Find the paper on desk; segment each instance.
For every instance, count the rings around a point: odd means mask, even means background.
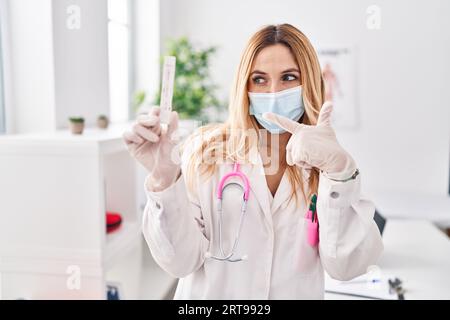
[[[333,279],[325,272],[325,291],[329,293],[338,294],[342,294],[344,299],[346,293],[347,294],[356,295],[374,299],[398,300],[398,297],[396,293],[390,293],[388,279],[395,279],[395,277],[391,275],[382,275],[379,279],[380,281],[374,283],[370,282],[371,279],[367,273],[363,275],[355,278],[350,281],[340,281]]]

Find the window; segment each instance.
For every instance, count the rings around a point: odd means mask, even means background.
[[[110,107],[110,118],[112,122],[121,122],[129,120],[130,98],[130,31],[130,0],[108,0],[108,20],[109,62]]]

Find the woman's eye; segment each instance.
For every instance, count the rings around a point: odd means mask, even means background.
[[[265,80],[263,79],[265,78],[259,77],[255,77],[252,79],[255,84],[263,84]]]
[[[283,76],[283,81],[292,81],[297,79],[297,77],[291,74],[288,74]]]

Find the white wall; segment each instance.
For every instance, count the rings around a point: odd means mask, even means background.
[[[109,115],[108,49],[107,8],[107,0],[53,0],[52,16],[53,20],[54,55],[55,74],[56,128],[63,128],[68,127],[68,117],[80,115],[84,117],[87,126],[95,125],[97,116],[101,114]],[[80,29],[68,29],[66,23],[69,16],[66,9],[71,5],[78,5],[81,11]]]
[[[337,130],[339,141],[356,158],[362,173],[364,189],[406,190],[446,194],[449,182],[450,92],[448,88],[450,69],[450,21],[448,17],[450,2],[446,0],[413,1],[401,0],[392,1],[384,0],[373,1],[361,0],[287,0],[279,1],[237,0],[219,1],[197,0],[166,0],[161,2],[161,40],[167,37],[187,35],[195,42],[204,45],[218,45],[220,49],[211,71],[214,79],[221,86],[220,97],[227,97],[240,54],[249,36],[264,24],[288,22],[296,26],[306,34],[315,46],[333,44],[355,44],[358,50],[357,63],[357,92],[360,115],[360,127],[352,131]],[[373,3],[381,8],[381,29],[376,31],[366,29],[366,8]]]
[[[13,133],[20,132],[43,131],[53,129],[55,116],[54,85],[52,33],[51,0],[8,0],[9,31],[9,48],[5,48],[10,59],[9,69],[10,73],[10,91],[5,93],[8,99],[8,111],[14,111],[8,113],[8,132]]]
[[[160,44],[160,20],[159,16],[160,8],[160,0],[135,0],[134,23],[134,27],[135,33],[133,34],[134,44],[134,63],[133,68],[134,74],[133,78],[135,90],[145,90],[150,94],[149,99],[153,99],[153,95],[159,88],[159,82],[160,74],[159,66]]]
[[[7,48],[9,79],[7,97],[8,133],[17,133],[47,131],[68,126],[68,116],[85,116],[87,126],[93,125],[98,114],[109,114],[107,31],[107,0],[101,0],[7,0],[9,27],[8,35],[10,41]],[[65,26],[68,16],[67,7],[74,4],[81,8],[81,30],[70,30]]]

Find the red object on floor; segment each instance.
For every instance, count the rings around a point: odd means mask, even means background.
[[[107,233],[110,233],[118,229],[120,226],[122,222],[122,218],[120,214],[118,213],[113,212],[109,212],[107,211],[106,213]]]

